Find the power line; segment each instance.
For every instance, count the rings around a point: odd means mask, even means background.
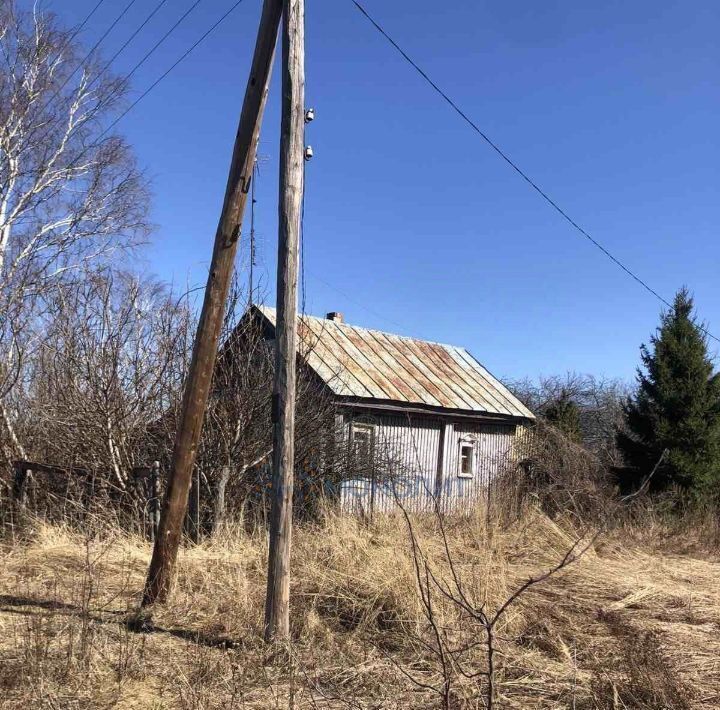
[[[83,149],[71,162],[66,168],[66,171],[74,167],[90,149],[97,146],[102,138],[121,120],[131,111],[187,57],[244,1],[238,0],[159,77],[134,101],[105,128],[94,141]],[[122,80],[127,81],[130,77],[169,36],[172,32],[182,21],[202,0],[197,0],[189,9],[136,65]]]
[[[124,111],[102,132],[98,139],[105,135],[111,129],[135,107],[185,59],[244,1],[242,0],[237,0],[231,7],[160,76]],[[126,81],[154,50],[162,43],[165,39],[201,0],[197,0],[187,13],[182,17],[160,41],[156,46],[125,78]]]
[[[306,169],[307,161],[303,159],[302,174],[302,183],[303,185],[301,203],[301,211],[299,235],[300,246],[301,292],[301,314],[305,316],[306,308],[306,287],[305,264],[305,226],[304,228],[305,216],[306,180]],[[305,134],[303,134],[303,145],[307,145],[305,138]]]
[[[91,83],[91,85],[104,73],[142,30],[168,0],[161,0],[140,25],[115,53]]]
[[[249,306],[253,306],[254,296],[254,278],[255,256],[255,241],[256,237],[255,230],[255,206],[257,202],[256,197],[256,181],[258,173],[258,165],[256,157],[253,166],[251,182],[251,204],[249,246],[249,291],[248,300]]]
[[[122,84],[127,82],[145,63],[170,36],[177,28],[193,11],[203,0],[196,0],[133,67],[123,78]],[[110,65],[157,12],[160,8],[168,0],[162,0],[139,27],[114,55],[112,59],[108,62],[93,80],[92,84],[108,69]],[[131,0],[124,10],[111,26],[104,34],[73,73],[84,64],[119,20],[137,0]],[[161,80],[168,73],[194,49],[196,45],[193,45],[188,52],[179,59],[160,79]],[[201,37],[198,43],[204,39],[217,25],[214,25],[206,34]],[[145,94],[120,116],[124,116]],[[239,2],[221,18],[220,22],[230,13]],[[61,87],[62,90],[69,79]],[[111,126],[117,122],[116,120]]]
[[[348,301],[354,304],[369,314],[386,323],[394,328],[404,330],[405,326],[396,321],[390,319],[386,316],[368,306],[360,300],[355,298],[345,291],[328,281],[312,270],[308,269],[307,272],[312,278],[320,282],[337,293]]]
[[[80,24],[76,27],[75,31],[71,34],[64,46],[61,52],[66,49],[87,23],[99,8],[106,0],[99,0],[96,4]]]
[[[113,127],[145,98],[166,76],[186,58],[244,1],[237,0],[205,33],[204,33],[154,82],[124,111],[109,124],[92,143],[88,145],[66,166],[65,170],[72,170],[91,148],[98,146],[101,140]],[[131,72],[135,71],[149,56],[171,33],[189,13],[198,5],[201,0],[197,0],[193,6],[180,18],[155,46]],[[100,0],[96,8],[104,1]],[[127,82],[128,75],[124,78]]]
[[[130,0],[120,13],[96,42],[75,69],[66,77],[64,81],[51,98],[50,101],[57,96],[68,83],[78,70],[86,64],[94,54],[100,45],[125,15],[138,0]]]
[[[124,111],[101,133],[96,142],[105,135],[146,96],[186,57],[192,52],[195,47],[223,21],[242,0],[238,0],[236,4],[192,46],[163,74]],[[133,67],[123,78],[122,84],[127,83],[130,79],[171,35],[184,20],[189,16],[202,0],[196,0]],[[144,26],[166,0],[162,1],[140,27]],[[109,101],[113,97],[112,92],[105,101]],[[97,111],[102,106],[101,102],[96,108]],[[108,64],[101,73],[108,69]]]
[[[588,240],[609,259],[642,287],[667,307],[672,309],[672,304],[661,295],[644,280],[623,263],[581,226],[526,173],[484,132],[480,128],[458,105],[408,54],[382,27],[357,0],[350,0],[354,5],[374,27],[416,71],[431,87],[516,173],[577,231]],[[703,327],[699,326],[706,335],[720,343],[719,338]]]
[[[98,72],[86,86],[85,91],[89,92],[90,88],[102,77],[116,59],[129,45],[168,0],[161,0],[140,25],[128,38],[105,65]],[[110,32],[136,1],[132,0],[129,3],[79,64],[68,76],[62,84],[44,105],[42,111],[46,108],[57,98],[73,76],[90,58]],[[77,34],[79,30],[93,14],[95,10],[105,1],[101,0],[75,31],[64,46],[63,51]],[[98,111],[113,98],[116,92],[112,92],[94,107],[93,114]],[[35,126],[25,139],[25,143],[30,145],[34,137],[34,132],[40,126]],[[133,70],[134,72],[149,56],[149,52]],[[41,142],[50,135],[51,128],[45,135],[38,140]],[[160,44],[167,37],[169,33],[161,39]],[[127,76],[123,82],[127,81]],[[155,47],[159,46],[159,42]]]
[[[196,0],[180,17],[161,38],[155,44],[131,70],[123,79],[126,83],[133,75],[154,53],[177,28],[195,9],[203,0]]]
[[[301,303],[301,313],[305,316],[306,306],[306,289],[305,266],[305,231],[304,227],[305,213],[305,165],[303,165],[303,193],[301,203],[300,237],[300,249],[301,253],[300,257],[301,273],[301,290],[302,294]]]
[[[138,0],[130,0],[124,8],[81,61],[65,78],[60,85],[44,103],[39,113],[45,111],[60,94],[80,68],[87,64],[100,45],[134,4]],[[106,64],[88,84],[85,91],[89,90],[109,67],[112,61],[117,57],[144,26],[150,18],[148,18],[114,56],[112,60]],[[104,1],[100,0],[83,21],[68,38],[64,44],[60,54],[68,48],[81,29]],[[35,132],[39,126],[34,126],[25,139],[26,144],[31,145],[33,141]],[[49,135],[50,130],[38,140],[41,144]],[[156,9],[151,15],[160,8]],[[161,4],[166,1],[162,0]]]

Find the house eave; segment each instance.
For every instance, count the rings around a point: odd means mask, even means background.
[[[336,404],[345,408],[399,414],[412,414],[437,417],[449,420],[470,420],[479,422],[498,423],[529,424],[533,422],[534,418],[505,414],[469,410],[453,409],[429,405],[363,398],[351,397],[335,397]]]

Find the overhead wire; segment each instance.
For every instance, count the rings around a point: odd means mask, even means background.
[[[105,73],[117,58],[129,45],[168,0],[160,0],[149,14],[114,54],[88,83],[84,92],[88,92],[92,87]],[[137,0],[131,0],[120,14],[87,54],[77,67],[69,74],[61,85],[44,105],[41,111],[48,107],[60,94],[77,70],[85,64],[124,15]],[[34,132],[40,126],[35,126],[25,139],[25,143],[30,145],[34,142],[41,142],[50,135],[51,129],[37,141],[34,141]],[[96,113],[111,101],[116,92],[112,92],[92,109],[91,113]],[[152,52],[150,52],[133,68],[133,72],[147,60]],[[154,47],[153,51],[169,36],[168,32]],[[66,48],[77,33],[77,29],[65,45]],[[129,75],[121,83],[127,82]],[[80,26],[91,16],[92,12],[86,19]],[[104,1],[100,1],[95,9]],[[177,26],[179,22],[172,28]]]
[[[117,117],[110,123],[100,135],[98,139],[105,135],[121,120],[131,111],[152,91],[183,61],[238,7],[245,0],[236,0],[224,14],[204,33],[164,72],[134,101]],[[197,0],[191,8],[190,8],[161,40],[132,71],[123,78],[127,81],[132,75],[150,55],[169,35],[179,24],[202,0]]]
[[[151,48],[135,66],[123,78],[126,83],[135,73],[154,53],[177,28],[196,8],[203,0],[196,0]]]
[[[308,269],[308,274],[314,279],[325,285],[328,288],[334,291],[348,301],[352,303],[370,315],[387,324],[402,331],[406,326],[369,307],[359,299],[356,298],[336,285],[328,281],[316,272]]]
[[[107,62],[99,73],[93,80],[90,85],[92,85],[114,62],[118,57],[127,47],[144,28],[167,1],[168,0],[160,0],[146,18]]]
[[[206,30],[195,42],[134,101],[117,117],[108,125],[96,140],[95,144],[144,99],[221,24],[244,0],[236,0],[223,15]],[[202,0],[196,0],[188,9],[135,65],[123,78],[124,83],[136,72],[169,37]],[[302,313],[306,312],[306,302],[305,234],[304,224],[305,208],[305,189],[303,191],[303,199],[301,205],[301,267]],[[112,63],[168,0],[161,0],[157,5],[102,69],[101,73],[107,70]],[[355,303],[366,311],[391,324],[399,327],[401,325],[372,310],[318,275],[312,274],[315,278]],[[87,147],[73,162],[77,162],[91,146]],[[305,188],[305,165],[303,161],[303,184]],[[259,175],[259,166],[256,161],[254,171]],[[105,0],[100,0],[93,11],[97,9]],[[83,23],[91,17],[92,11]],[[253,252],[257,251],[253,243]],[[250,257],[257,257],[254,252]]]
[[[104,129],[94,141],[83,148],[78,155],[65,166],[65,170],[72,170],[91,149],[98,146],[102,138],[121,120],[132,110],[183,61],[244,1],[236,0],[224,14],[215,22],[159,77],[131,104]],[[164,41],[188,14],[198,5],[201,0],[197,0],[194,4],[156,44],[155,48]],[[151,50],[131,72],[133,72],[149,57],[153,50]],[[130,76],[126,74],[125,81]]]
[[[506,152],[485,133],[477,124],[427,73],[371,15],[358,0],[350,0],[356,8],[385,39],[415,70],[436,93],[443,99],[464,122],[468,124],[499,157],[504,161],[559,214],[578,232],[588,240],[611,261],[643,288],[671,310],[673,305],[642,278],[635,273],[588,232],[574,219],[513,160],[509,156]],[[700,329],[709,337],[719,343],[720,339],[703,326],[699,325]]]
[[[179,26],[196,8],[203,0],[196,0],[153,45],[122,79],[122,84],[127,83],[131,78],[150,58],[159,48],[174,32]],[[218,26],[243,0],[238,0],[221,18],[154,83],[134,102],[102,133],[100,138],[123,117],[159,83],[182,61],[190,54],[200,42]],[[164,4],[168,0],[161,0],[155,8],[113,57],[93,80],[93,83],[108,69],[112,61],[118,56]],[[136,1],[132,0],[121,15]],[[88,55],[92,54],[98,46],[99,41]],[[111,98],[112,94],[106,99],[106,103]],[[103,37],[109,33],[107,31]]]
[[[44,102],[38,112],[41,113],[50,106],[53,101],[57,98],[78,70],[86,64],[102,42],[109,34],[137,0],[131,0],[116,18],[91,49],[80,62],[65,78],[60,85],[52,94],[48,100]],[[60,58],[65,50],[69,48],[75,38],[105,0],[100,0],[90,12],[67,38],[59,52],[56,61]],[[34,136],[38,126],[34,126],[25,139],[25,143],[29,145],[33,142]],[[48,134],[47,134],[40,139],[41,143]],[[89,84],[92,85],[97,77]]]
[[[301,286],[301,314],[305,316],[306,308],[306,289],[305,266],[305,231],[304,226],[305,216],[306,186],[306,167],[307,161],[303,158],[302,171],[302,188],[301,207],[299,236],[300,246],[300,264]],[[306,146],[305,135],[305,128],[306,124],[304,124],[303,133],[303,145]]]
[[[306,307],[306,289],[305,266],[305,231],[304,227],[305,213],[305,196],[306,192],[305,187],[305,162],[303,162],[303,189],[301,203],[300,236],[300,243],[301,285],[301,311],[302,315],[305,315]]]
[[[99,8],[104,4],[105,0],[99,0],[95,5],[71,34],[62,49],[61,52],[65,50],[75,38],[88,22]]]
[[[92,143],[87,146],[66,166],[66,170],[72,169],[90,149],[98,146],[102,138],[113,128],[145,98],[222,23],[244,0],[236,0],[224,14],[207,30],[163,73],[136,99],[105,128]],[[126,81],[170,35],[188,15],[202,0],[197,0],[170,29],[133,68],[122,80]]]
[[[251,191],[250,197],[251,201],[250,228],[249,251],[249,284],[248,305],[252,307],[254,300],[254,278],[255,256],[255,206],[257,201],[256,196],[256,181],[258,174],[258,165],[257,158],[255,158],[252,171],[252,175],[250,187]]]
[[[306,287],[305,264],[305,230],[304,226],[305,218],[305,213],[306,191],[307,186],[306,179],[306,167],[307,163],[306,156],[303,154],[302,171],[301,206],[299,236],[300,246],[300,266],[301,288],[301,315],[306,315]],[[303,152],[307,144],[306,136],[308,121],[306,109],[304,105],[303,110]],[[303,12],[303,37],[305,37],[305,15]]]
[[[107,37],[125,15],[138,0],[130,0],[120,13],[96,42],[74,70],[70,72],[63,82],[50,99],[51,102],[57,96],[68,83],[75,73],[87,63],[94,54],[100,45]]]

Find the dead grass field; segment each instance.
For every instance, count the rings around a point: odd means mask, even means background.
[[[439,708],[439,696],[410,679],[429,686],[438,683],[439,668],[428,648],[427,625],[420,605],[406,526],[401,518],[385,518],[368,527],[356,520],[329,515],[321,524],[298,526],[293,542],[292,647],[275,657],[262,641],[266,544],[263,537],[236,530],[182,552],[176,588],[168,604],[156,612],[154,633],[134,633],[125,622],[137,603],[149,556],[149,544],[116,533],[86,538],[66,530],[36,525],[20,540],[4,541],[0,591],[0,707],[5,708]],[[498,627],[497,708],[720,708],[720,564],[690,539],[678,537],[658,525],[614,531],[598,539],[580,561],[523,595]],[[447,523],[451,552],[468,592],[494,609],[527,576],[556,563],[574,541],[574,532],[531,509],[510,526],[489,525],[482,517]],[[440,579],[450,575],[435,519],[415,519],[416,536]],[[434,600],[439,621],[457,639],[480,639],[479,631],[442,597]],[[452,707],[484,707],[480,684],[460,677],[453,684]],[[482,646],[467,655],[471,667],[483,668]]]

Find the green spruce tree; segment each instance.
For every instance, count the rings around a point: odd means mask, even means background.
[[[713,361],[708,352],[707,339],[693,312],[693,300],[684,287],[676,295],[672,308],[661,315],[661,323],[649,346],[641,346],[642,367],[638,368],[636,394],[627,401],[625,408],[626,432],[618,433],[617,442],[627,466],[620,476],[621,487],[626,490],[637,488],[663,458],[650,482],[651,489],[662,490],[674,485],[691,490],[701,497],[716,496],[720,480],[720,376],[714,372]]]

